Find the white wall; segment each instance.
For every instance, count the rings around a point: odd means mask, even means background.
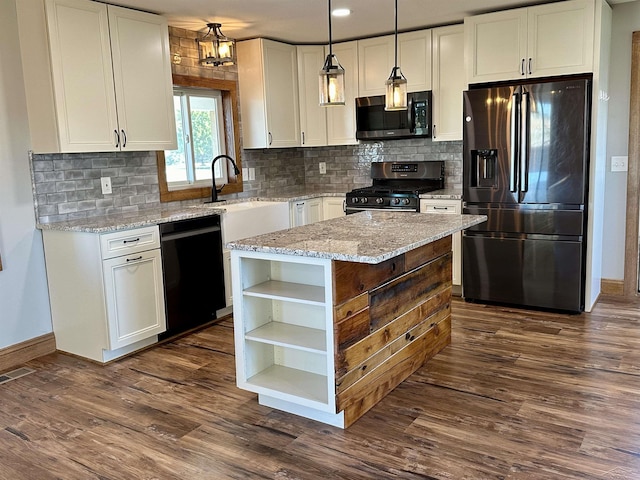
[[[0,254],[2,258],[3,269],[0,273],[0,349],[51,332],[52,329],[41,233],[35,229],[35,219],[28,156],[30,142],[21,64],[15,8],[15,0],[0,0]]]
[[[610,164],[611,156],[628,155],[629,115],[632,31],[640,31],[640,1],[613,5],[613,21],[611,51],[611,60],[609,80],[609,96],[607,150],[607,170],[605,174],[605,214],[604,224],[602,278],[622,280],[624,276],[624,260],[627,174],[623,172],[610,172]]]

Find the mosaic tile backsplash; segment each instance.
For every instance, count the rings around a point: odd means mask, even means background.
[[[245,181],[243,192],[225,198],[293,195],[303,189],[309,192],[347,192],[353,188],[371,185],[369,173],[372,161],[400,161],[445,160],[445,187],[462,187],[462,142],[433,142],[429,139],[408,139],[382,142],[363,142],[359,145],[305,148],[243,150],[242,167],[256,169],[255,181]],[[124,153],[94,153],[33,155],[31,159],[37,221],[43,223],[115,213],[127,212],[160,206],[158,179],[155,152],[128,152]],[[111,177],[113,193],[106,195],[101,194],[100,176]],[[319,174],[319,162],[326,162],[327,174]],[[201,200],[181,203],[200,203]]]

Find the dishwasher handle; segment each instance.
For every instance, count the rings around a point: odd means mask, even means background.
[[[161,234],[161,242],[170,241],[182,238],[195,236],[215,232],[221,232],[221,226],[212,226],[199,229],[190,230],[186,231],[181,231]]]

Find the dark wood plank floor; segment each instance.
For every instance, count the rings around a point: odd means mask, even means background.
[[[453,344],[425,365],[350,428],[342,430],[257,405],[256,396],[235,388],[232,325],[230,320],[104,367],[62,354],[50,355],[26,364],[37,372],[0,386],[0,479],[322,479],[640,479],[640,303],[603,298],[591,314],[563,315],[453,302]]]

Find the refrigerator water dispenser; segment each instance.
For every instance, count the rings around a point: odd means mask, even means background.
[[[473,187],[487,188],[498,187],[497,162],[498,151],[495,149],[483,149],[481,150],[471,150],[471,161],[472,171],[471,182]]]

